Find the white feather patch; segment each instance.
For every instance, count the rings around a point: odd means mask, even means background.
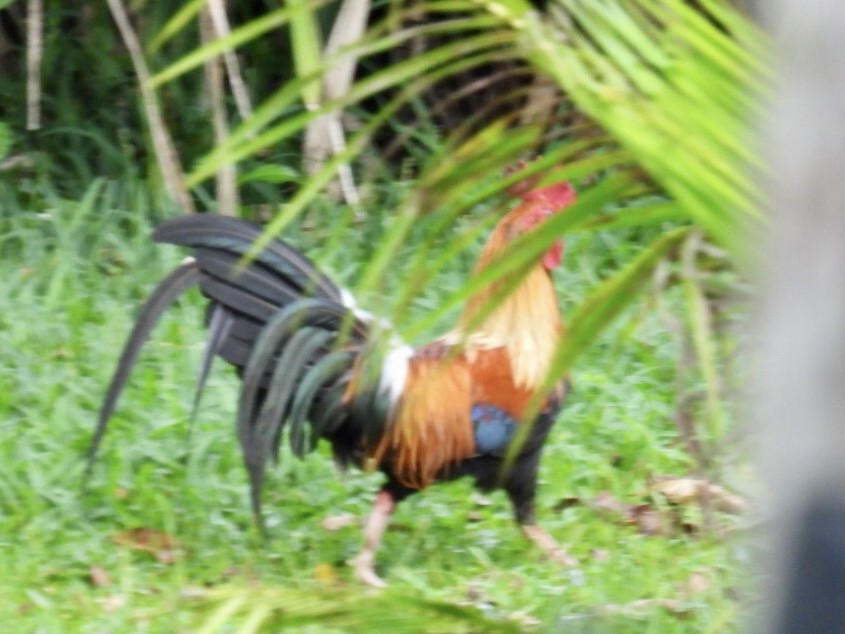
[[[388,393],[392,412],[403,394],[409,371],[409,362],[415,352],[413,348],[403,343],[394,333],[391,337],[388,349],[383,364],[379,388],[380,393]]]
[[[379,393],[388,393],[392,412],[402,395],[406,384],[409,370],[409,362],[415,353],[414,349],[403,342],[395,333],[392,323],[384,318],[379,318],[360,307],[351,292],[345,288],[341,288],[340,293],[342,305],[351,311],[355,317],[363,322],[376,325],[380,328],[383,334],[389,336],[388,348],[383,363],[379,386]]]
[[[344,287],[340,287],[340,293],[341,301],[343,306],[351,310],[357,309],[357,302],[352,294],[349,290]]]
[[[351,311],[356,318],[365,323],[370,324],[375,324],[384,329],[391,330],[393,327],[390,321],[384,318],[380,318],[368,311],[360,307],[351,292],[345,288],[341,288],[340,291],[341,302],[343,306]]]

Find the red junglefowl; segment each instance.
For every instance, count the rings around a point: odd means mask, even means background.
[[[560,262],[563,242],[559,240],[518,280],[503,279],[470,297],[454,329],[443,337],[416,349],[401,343],[384,320],[378,320],[357,307],[350,293],[334,284],[307,259],[283,241],[274,241],[246,265],[242,260],[262,231],[258,226],[234,218],[201,214],[176,218],[157,227],[154,240],[192,248],[194,255],[163,280],[147,301],[125,347],[102,407],[89,456],[89,468],[139,350],[163,311],[188,288],[197,285],[209,299],[208,336],[196,393],[201,393],[213,356],[220,356],[237,368],[242,380],[238,409],[237,432],[251,484],[253,510],[260,519],[260,497],[266,463],[277,455],[285,426],[293,453],[300,456],[314,449],[319,438],[328,440],[338,464],[380,469],[386,476],[365,529],[365,544],[353,563],[358,579],[374,586],[384,585],[374,570],[374,558],[389,517],[398,502],[433,483],[471,475],[482,490],[502,487],[508,495],[523,533],[553,559],[566,564],[570,559],[536,523],[534,502],[540,452],[563,401],[567,387],[563,380],[548,394],[538,394],[564,330],[549,270]],[[516,238],[573,202],[576,194],[567,182],[539,188],[529,184],[511,191],[522,201],[498,223],[481,254],[475,272],[483,270]],[[531,425],[509,470],[502,472],[505,454],[520,425]],[[522,420],[530,402],[541,403],[534,421]],[[490,302],[505,287],[507,296]]]

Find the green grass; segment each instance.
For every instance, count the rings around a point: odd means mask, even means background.
[[[587,503],[605,490],[626,504],[652,503],[669,516],[665,504],[645,494],[648,478],[662,474],[685,475],[692,469],[673,422],[676,350],[652,310],[638,309],[577,364],[572,394],[542,458],[539,521],[582,562],[569,570],[550,563],[520,537],[503,494],[479,497],[466,481],[436,486],[400,506],[377,559],[390,588],[382,593],[358,587],[344,562],[360,548],[361,532],[357,523],[332,532],[321,527],[321,519],[342,514],[365,517],[380,476],[337,472],[324,448],[301,462],[286,454],[269,478],[265,500],[269,537],[265,544],[257,535],[248,510],[247,483],[233,432],[237,379],[227,367],[216,366],[193,431],[187,421],[202,339],[202,303],[197,296],[174,309],[147,346],[107,436],[86,494],[80,493],[83,459],[100,401],[135,312],[146,292],[184,254],[149,243],[150,226],[167,212],[150,213],[151,203],[131,187],[96,181],[81,201],[65,201],[44,190],[34,193],[40,204],[24,209],[10,196],[0,202],[0,455],[0,620],[4,632],[129,632],[236,631],[270,614],[267,631],[318,632],[383,632],[373,624],[383,617],[393,631],[447,632],[456,631],[629,632],[726,632],[735,627],[746,600],[742,593],[748,546],[720,531],[650,535]],[[571,306],[614,261],[614,249],[627,248],[610,237],[572,240],[558,282],[563,307]],[[353,280],[362,254],[360,244],[323,252],[318,231],[295,230],[294,237],[343,281]],[[162,531],[179,541],[180,553],[172,563],[114,542],[114,538],[135,527]],[[472,261],[463,257],[456,267],[431,283],[414,306],[419,312],[438,300],[438,289],[459,283]],[[719,527],[736,528],[743,520],[718,516]],[[358,228],[378,240],[378,223]],[[683,511],[697,522],[696,508]]]

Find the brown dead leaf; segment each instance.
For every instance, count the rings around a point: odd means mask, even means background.
[[[590,506],[595,509],[625,516],[628,514],[630,505],[625,504],[617,499],[608,491],[599,491],[590,502]]]
[[[608,513],[617,517],[618,521],[624,524],[637,526],[642,534],[649,535],[654,535],[662,533],[662,523],[659,513],[649,504],[641,504],[637,505],[624,503],[616,498],[609,491],[600,491],[589,504],[593,508]]]
[[[655,509],[649,504],[641,504],[639,505],[631,506],[628,511],[626,523],[636,525],[642,535],[660,535],[664,533],[663,524],[660,512]]]
[[[321,527],[328,531],[336,531],[356,523],[358,518],[351,514],[342,514],[340,515],[325,517],[321,522]]]
[[[685,477],[666,477],[656,479],[650,483],[649,490],[664,495],[669,502],[676,504],[685,504],[696,503],[708,499],[715,509],[728,513],[737,514],[746,513],[749,509],[749,504],[745,499],[738,495],[731,493],[721,486],[699,478]]]
[[[627,525],[635,526],[642,534],[652,536],[669,536],[675,534],[694,534],[699,532],[702,528],[689,520],[682,511],[681,506],[692,504],[701,504],[702,500],[708,502],[712,508],[728,513],[739,514],[747,512],[750,508],[749,503],[742,497],[729,492],[723,487],[700,478],[686,477],[659,477],[649,482],[646,493],[650,496],[659,493],[669,504],[653,504],[654,496],[641,504],[628,504],[618,499],[608,491],[599,491],[588,504],[592,509],[609,515],[611,520]]]
[[[111,538],[114,543],[125,547],[150,553],[161,563],[171,564],[178,560],[182,553],[182,547],[176,539],[166,533],[143,527],[139,527],[115,534]]]
[[[673,522],[650,503],[636,504],[627,504],[615,498],[610,492],[602,491],[597,494],[590,503],[590,507],[612,515],[620,524],[636,526],[641,534],[651,536],[668,534],[668,528]]]
[[[552,510],[556,512],[561,512],[564,510],[581,504],[581,500],[576,497],[564,497],[559,500],[552,506]]]
[[[108,571],[102,567],[94,565],[89,568],[89,580],[93,586],[99,588],[111,586],[113,583],[112,578]]]

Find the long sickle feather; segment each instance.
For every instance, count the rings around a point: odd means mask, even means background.
[[[272,365],[277,362],[274,357],[279,348],[294,330],[308,326],[334,330],[341,324],[345,314],[345,309],[338,305],[316,299],[304,299],[290,305],[277,313],[267,324],[256,342],[251,356],[242,377],[242,384],[239,402],[238,428],[240,441],[245,451],[253,452],[254,447],[251,441],[253,424],[257,413],[260,383],[267,373],[272,371]]]
[[[303,328],[291,338],[277,364],[268,390],[268,394],[255,421],[254,436],[263,451],[264,459],[271,455],[277,461],[279,442],[282,429],[287,418],[297,386],[303,375],[320,352],[325,353],[325,346],[334,334],[328,331],[314,328]],[[289,428],[289,434],[299,433],[295,428]]]
[[[142,307],[136,322],[122,352],[115,372],[106,394],[88,452],[84,478],[86,482],[90,476],[99,446],[106,431],[107,425],[141,349],[164,312],[188,289],[198,284],[200,276],[200,271],[195,261],[191,260],[182,264],[173,271],[158,285]]]
[[[263,477],[257,476],[258,472],[263,473],[273,448],[277,446],[285,421],[285,416],[290,404],[290,398],[302,373],[314,354],[331,338],[332,333],[319,329],[306,327],[296,332],[287,342],[276,367],[262,407],[251,427],[252,457],[246,462],[251,480],[251,494],[253,511],[257,518],[261,513],[260,499]]]
[[[190,419],[191,428],[195,419],[214,358],[219,353],[231,330],[234,323],[234,316],[224,307],[216,303],[212,308],[212,312],[208,327],[208,335],[198,373]]]
[[[290,409],[289,418],[291,447],[294,454],[301,457],[306,453],[314,449],[322,430],[318,428],[312,419],[310,438],[305,438],[306,429],[305,422],[315,404],[314,401],[319,391],[324,389],[331,382],[351,366],[354,356],[347,350],[338,350],[328,353],[321,357],[304,375],[300,381]]]

